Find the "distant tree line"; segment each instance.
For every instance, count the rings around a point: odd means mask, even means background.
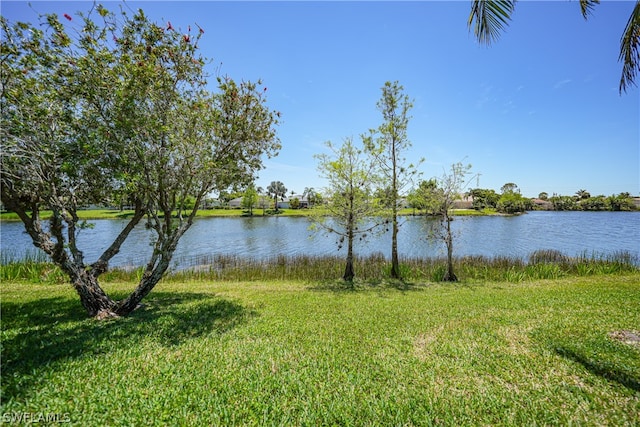
[[[560,211],[632,211],[638,209],[634,202],[633,197],[627,192],[606,196],[602,195],[592,196],[586,190],[579,190],[574,196],[566,196],[554,194],[552,197],[548,197],[543,193],[540,194],[539,199],[548,201],[549,209]]]
[[[512,183],[508,183],[501,187],[501,195],[492,189],[482,189],[478,188],[470,190],[464,194],[456,194],[454,200],[457,201],[467,198],[472,199],[471,208],[478,210],[493,209],[499,212],[509,214],[515,214],[524,212],[533,209],[534,205],[532,200],[522,196],[516,184]],[[432,215],[439,215],[438,204],[439,199],[438,194],[441,190],[437,180],[432,179],[420,182],[416,188],[410,193],[407,199],[409,205],[415,209],[424,211],[425,214]]]
[[[460,194],[458,198],[468,197],[471,201],[471,208],[477,210],[493,209],[501,213],[514,214],[535,210],[576,211],[633,211],[638,209],[631,194],[627,192],[606,196],[602,195],[592,196],[585,190],[578,190],[574,196],[556,195],[550,197],[544,192],[540,193],[537,199],[532,199],[522,196],[516,184],[508,183],[501,187],[500,194],[492,189],[473,188],[465,194]],[[411,192],[407,198],[409,206],[428,215],[437,215],[434,203],[437,199],[438,184],[435,178],[427,181],[422,181]]]

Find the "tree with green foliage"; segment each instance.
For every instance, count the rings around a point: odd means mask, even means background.
[[[632,211],[637,209],[632,197],[628,192],[606,197],[604,195],[592,196],[587,192],[584,195],[581,190],[573,196],[566,196],[554,194],[549,200],[554,210],[559,211],[577,211],[581,210],[588,211]]]
[[[531,201],[518,193],[505,193],[500,196],[497,205],[497,210],[502,213],[511,214],[516,214],[525,212],[531,208]]]
[[[532,201],[522,196],[519,189],[515,183],[507,183],[501,187],[502,194],[499,199],[496,206],[498,211],[503,213],[512,214],[522,213],[532,208]]]
[[[259,194],[258,205],[259,207],[262,211],[262,215],[265,216],[267,212],[268,207],[270,206],[270,201],[271,203],[270,197],[267,195],[261,194],[260,196]]]
[[[300,209],[301,205],[300,199],[296,197],[294,197],[290,199],[289,205],[291,209]]]
[[[286,194],[287,189],[281,181],[272,181],[267,188],[267,194],[273,197],[274,203],[274,209],[276,213],[279,211],[278,204],[278,199],[283,200]]]
[[[398,232],[399,228],[398,215],[398,210],[402,191],[410,186],[418,173],[416,166],[405,159],[404,154],[411,146],[407,133],[408,122],[410,118],[409,111],[413,106],[412,102],[404,92],[404,88],[398,81],[392,82],[387,81],[382,88],[382,97],[376,104],[383,117],[383,122],[378,128],[370,130],[368,136],[362,136],[367,152],[375,159],[380,175],[385,176],[389,191],[389,215],[392,226],[391,265],[391,277],[395,279],[401,279],[398,254]]]
[[[515,193],[520,194],[520,191],[518,187],[515,183],[510,182],[505,184],[500,188],[500,190],[502,194]]]
[[[270,201],[270,197],[265,192],[264,188],[260,186],[255,189],[257,190],[256,191],[258,196],[257,201],[257,205],[262,211],[262,215],[265,216],[266,214],[267,207],[269,206]]]
[[[597,196],[590,197],[584,200],[581,200],[579,205],[582,210],[589,211],[602,211],[607,209],[607,204],[605,195],[599,195]]]
[[[438,211],[438,183],[436,179],[430,179],[428,180],[421,180],[416,188],[409,193],[407,200],[411,207],[419,212],[423,210],[426,215],[435,215]]]
[[[311,206],[315,207],[319,205],[324,205],[325,201],[325,198],[322,193],[318,192],[314,192],[313,197],[313,205]]]
[[[242,208],[246,210],[251,217],[253,214],[253,208],[257,205],[258,201],[258,193],[256,189],[252,183],[245,190],[243,194],[241,204]]]
[[[255,83],[219,78],[217,92],[208,92],[204,58],[199,54],[198,43],[205,30],[178,32],[170,25],[156,25],[140,10],[129,16],[123,11],[117,16],[98,4],[89,13],[72,16],[65,14],[63,23],[54,15],[42,16],[40,25],[10,22],[0,17],[3,43],[0,48],[1,84],[1,124],[0,190],[2,203],[19,216],[34,245],[46,253],[69,278],[88,314],[98,318],[122,316],[132,312],[165,274],[180,239],[192,224],[201,202],[209,193],[252,181],[256,171],[262,167],[262,157],[276,154],[280,146],[274,130],[278,114],[266,107],[265,91]],[[136,288],[124,300],[114,301],[100,286],[99,279],[136,225],[146,217],[146,226],[156,233],[150,256]],[[94,262],[88,263],[79,245],[78,235],[86,225],[78,216],[77,210],[83,205],[109,203],[115,193],[133,202],[134,212],[118,236]],[[53,211],[47,226],[40,216],[44,208]]]
[[[467,26],[473,27],[474,33],[480,43],[489,44],[497,39],[502,31],[508,24],[514,12],[516,0],[473,0]],[[635,80],[640,68],[640,1],[637,0],[620,39],[619,61],[623,63],[622,73],[619,84],[619,93],[626,92],[629,87],[636,84]],[[596,5],[600,3],[600,0],[579,0],[582,16],[587,19]]]
[[[472,167],[470,164],[465,165],[460,162],[451,165],[449,173],[445,172],[438,181],[437,202],[437,212],[441,220],[440,226],[435,232],[437,237],[441,238],[445,243],[447,250],[447,270],[443,277],[443,281],[449,281],[453,282],[458,280],[453,268],[453,250],[454,236],[451,227],[451,223],[453,220],[453,210],[455,201],[459,200],[462,194],[466,189],[475,177],[468,178]]]
[[[632,211],[636,209],[635,205],[631,196],[628,192],[624,192],[616,195],[609,196],[606,200],[606,204],[611,211]]]
[[[391,186],[383,186],[385,187],[380,187],[376,189],[374,193],[374,197],[377,203],[382,207],[388,210],[392,209],[394,205],[397,205],[398,201],[394,198],[393,190]]]
[[[376,175],[375,167],[371,159],[364,155],[363,150],[354,145],[352,138],[346,138],[340,147],[334,146],[330,141],[326,143],[332,154],[321,154],[314,156],[318,162],[318,169],[322,177],[328,180],[326,212],[316,213],[312,216],[315,228],[320,228],[327,232],[338,235],[339,241],[339,250],[343,246],[346,239],[347,251],[346,261],[343,279],[348,282],[352,282],[355,277],[354,262],[354,242],[356,238],[363,239],[377,227],[378,223],[372,220],[379,211],[374,202],[372,196],[373,189],[379,179]]]
[[[316,203],[318,194],[313,187],[305,187],[305,188],[302,195],[307,201],[307,207],[312,208]]]
[[[554,210],[559,211],[565,211],[578,210],[579,206],[574,197],[568,196],[563,196],[555,194],[549,199],[552,205]]]
[[[575,194],[575,198],[576,197],[578,201],[584,200],[590,198],[591,196],[589,192],[583,189],[580,189],[582,190],[578,190]]]
[[[472,207],[477,210],[481,210],[489,208],[496,208],[498,201],[501,197],[492,189],[483,189],[478,188],[470,190],[470,194],[473,198]]]

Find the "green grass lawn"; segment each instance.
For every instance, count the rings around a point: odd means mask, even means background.
[[[360,285],[351,291],[337,283],[269,282],[161,282],[146,300],[146,306],[127,318],[101,322],[86,318],[70,286],[7,282],[0,283],[2,302],[2,418],[27,412],[33,417],[55,414],[81,426],[164,425],[601,425],[640,425],[640,349],[609,337],[613,331],[640,329],[640,273],[526,282],[452,285],[414,285],[405,287]],[[108,290],[123,296],[133,285],[129,283],[106,283]]]
[[[85,220],[108,219],[127,219],[134,215],[134,211],[130,210],[97,209],[93,210],[79,210],[78,213],[79,218]],[[207,210],[198,210],[197,217],[235,217],[248,216],[247,212],[241,209],[207,209]],[[309,210],[303,209],[293,210],[295,209],[280,209],[278,216],[309,216]],[[12,212],[4,212],[0,214],[0,220],[9,221],[15,221],[19,220],[18,215]],[[43,211],[40,216],[45,219],[51,216],[51,211]],[[262,209],[254,209],[253,216],[263,216]],[[271,216],[274,214],[269,210],[267,210],[267,215]]]
[[[130,210],[104,209],[95,209],[93,210],[79,210],[78,213],[79,218],[85,220],[108,219],[127,219],[134,215],[134,211]],[[197,217],[235,217],[248,216],[248,212],[241,209],[207,209],[198,211]],[[461,216],[496,215],[496,210],[486,209],[482,211],[478,211],[471,209],[455,209],[453,215]],[[313,210],[305,209],[280,209],[277,216],[309,216]],[[12,212],[2,212],[0,215],[0,221],[19,221],[18,215]],[[413,209],[407,209],[400,210],[399,215],[412,215],[415,213]],[[263,216],[264,214],[262,209],[257,208],[253,210],[253,216]],[[51,216],[51,211],[41,211],[41,217],[45,219]],[[266,216],[274,216],[273,209],[266,209]],[[323,208],[315,208],[316,211]]]
[[[127,219],[134,215],[134,210],[100,209],[94,209],[92,210],[80,210],[77,212],[79,218],[85,220],[108,219]],[[240,209],[213,209],[209,210],[200,210],[196,215],[200,217],[214,217],[241,216],[245,213]],[[4,212],[0,214],[0,220],[9,221],[15,221],[19,220],[18,215],[12,212]],[[41,211],[41,217],[45,219],[50,218],[52,211]],[[257,211],[253,215],[257,215]]]

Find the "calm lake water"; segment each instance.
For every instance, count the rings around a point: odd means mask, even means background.
[[[454,249],[455,256],[470,255],[525,257],[537,249],[555,249],[572,256],[584,253],[609,254],[619,251],[628,251],[640,257],[640,212],[559,212],[537,211],[524,215],[511,217],[493,216],[471,217],[457,217],[452,224],[456,234]],[[338,252],[336,237],[309,231],[309,219],[292,217],[255,217],[251,218],[199,218],[182,239],[174,257],[174,267],[181,268],[199,264],[208,257],[218,254],[229,254],[260,259],[282,254],[289,255],[320,255],[345,253],[346,247]],[[408,217],[403,219],[399,235],[399,252],[401,256],[433,257],[445,255],[443,243],[430,236],[429,228],[436,224],[434,220],[421,217]],[[82,230],[79,237],[79,246],[84,250],[86,262],[93,262],[126,224],[119,220],[97,220],[93,229]],[[141,226],[134,230],[118,255],[111,261],[111,266],[132,266],[145,264],[152,249],[150,245],[152,232]],[[17,258],[35,250],[20,222],[1,222],[0,227],[0,249]],[[362,255],[380,253],[390,257],[390,233],[383,233],[356,244],[356,253]]]

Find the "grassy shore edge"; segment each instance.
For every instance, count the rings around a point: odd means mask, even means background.
[[[277,214],[271,209],[264,212],[260,209],[255,209],[252,215],[241,209],[213,209],[199,210],[197,214],[198,218],[229,217],[238,217],[253,218],[278,216],[287,217],[309,217],[316,209],[280,209]],[[78,210],[79,219],[86,220],[111,219],[127,219],[134,215],[134,211],[130,210],[104,209],[95,209],[91,210]],[[495,210],[487,209],[479,211],[472,209],[455,209],[453,215],[462,216],[500,215]],[[2,212],[0,215],[0,221],[20,221],[19,217],[14,212]],[[403,209],[398,213],[404,216],[408,216],[418,214],[412,209]],[[40,213],[42,219],[48,219],[51,215],[51,211],[44,211]]]

